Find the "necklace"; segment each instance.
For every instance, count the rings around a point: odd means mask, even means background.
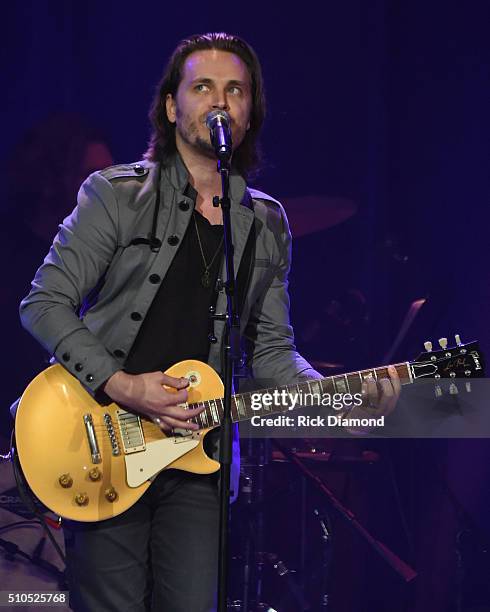
[[[204,271],[201,277],[201,283],[204,288],[209,288],[211,284],[210,270],[218,254],[221,250],[222,244],[223,244],[224,236],[222,236],[220,243],[209,264],[206,260],[200,236],[196,219],[195,213],[193,213],[193,216],[196,233],[201,254],[204,266]]]

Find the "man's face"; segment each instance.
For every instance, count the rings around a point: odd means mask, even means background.
[[[205,123],[208,113],[217,109],[224,110],[230,114],[233,146],[234,150],[241,144],[250,125],[249,121],[252,103],[250,75],[246,66],[240,58],[232,53],[219,50],[205,50],[192,53],[185,61],[182,72],[182,78],[175,97],[168,93],[166,101],[166,110],[169,121],[176,124],[176,138],[177,146],[181,142],[189,145],[208,157],[216,158],[210,140],[210,133]]]

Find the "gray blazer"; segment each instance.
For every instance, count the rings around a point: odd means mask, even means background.
[[[31,291],[19,306],[23,326],[92,394],[115,372],[122,368],[148,309],[171,263],[191,219],[193,201],[184,195],[188,180],[188,173],[180,157],[176,156],[172,163],[163,168],[160,185],[161,199],[156,236],[162,241],[161,249],[153,252],[147,244],[130,244],[137,237],[148,237],[152,224],[158,174],[156,165],[145,160],[135,164],[114,166],[93,174],[80,187],[77,207],[63,222],[49,252],[34,278]],[[241,331],[248,340],[248,363],[251,375],[261,381],[260,385],[289,384],[301,378],[321,376],[296,352],[289,316],[289,299],[287,291],[287,278],[290,266],[291,237],[285,213],[280,203],[264,193],[249,189],[251,197],[246,197],[246,184],[241,176],[232,173],[230,177],[231,213],[233,233],[235,271],[238,270],[248,236],[254,221],[256,236],[249,287],[242,308]],[[210,346],[208,363],[220,374],[224,322],[215,322],[215,334],[218,341]],[[218,296],[217,311],[225,311],[226,296],[223,290]]]

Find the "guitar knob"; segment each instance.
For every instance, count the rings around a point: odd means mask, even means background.
[[[445,350],[446,350],[447,346],[448,343],[447,338],[440,338],[439,341],[439,343],[442,349]]]
[[[85,493],[78,493],[75,497],[75,503],[79,506],[83,506],[87,505],[89,501],[89,496]]]
[[[63,488],[70,488],[73,484],[73,480],[69,473],[67,473],[61,475],[58,480],[60,484]]]
[[[438,399],[439,398],[441,397],[443,393],[441,388],[438,384],[435,388],[435,395]]]
[[[462,346],[462,344],[461,339],[459,334],[455,334],[455,339],[457,346]]]
[[[95,467],[89,471],[89,476],[90,480],[95,481],[93,482],[100,480],[102,475],[100,471],[97,467]]]
[[[424,347],[427,352],[431,352],[432,350],[432,342],[428,341],[424,342]]]
[[[449,393],[452,395],[456,395],[459,393],[458,388],[455,383],[451,383],[451,384],[449,388]]]
[[[110,489],[106,489],[105,494],[106,499],[110,502],[114,502],[118,497],[117,491],[112,487],[108,488]]]

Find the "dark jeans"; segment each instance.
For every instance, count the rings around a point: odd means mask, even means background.
[[[159,474],[155,481],[139,501],[125,513],[109,520],[96,523],[67,522],[64,527],[71,608],[77,612],[209,612],[215,610],[215,596],[217,575],[219,504],[219,497],[216,475],[206,476],[190,474],[176,470],[169,470]]]

